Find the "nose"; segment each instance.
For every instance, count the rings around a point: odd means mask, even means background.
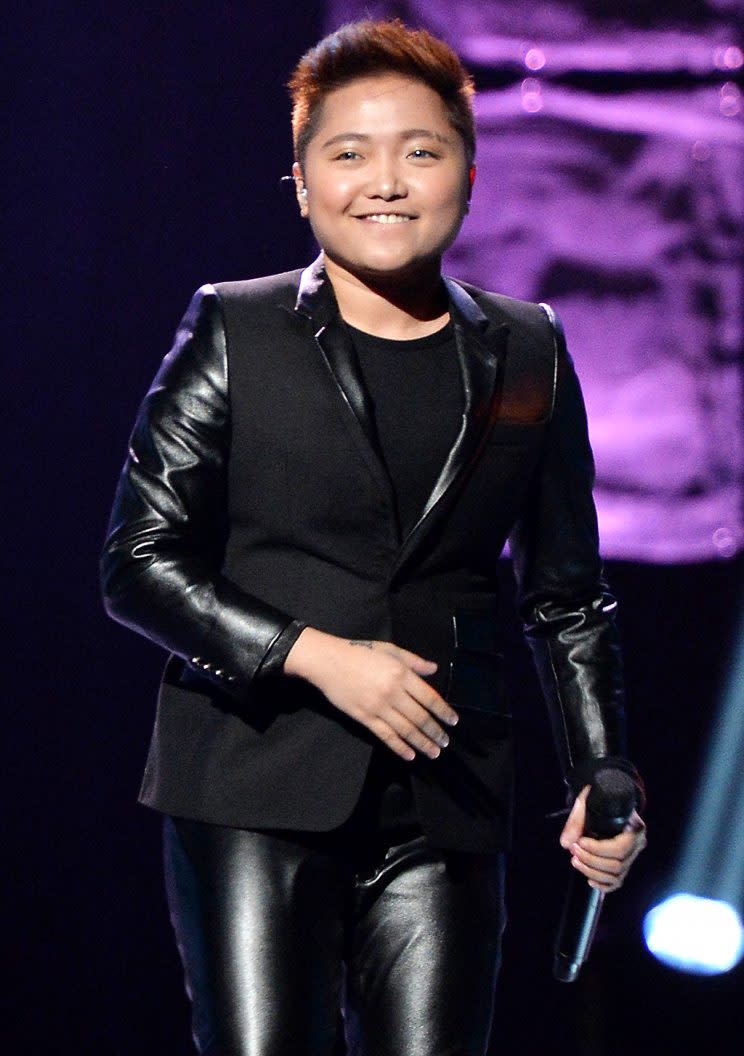
[[[371,171],[366,193],[369,198],[380,198],[386,201],[395,200],[406,197],[408,192],[406,182],[397,159],[389,155],[385,155],[378,158],[373,170]]]

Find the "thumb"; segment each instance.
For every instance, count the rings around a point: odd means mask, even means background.
[[[586,811],[586,800],[591,786],[587,785],[576,798],[559,839],[560,845],[567,849],[583,835],[584,831]]]

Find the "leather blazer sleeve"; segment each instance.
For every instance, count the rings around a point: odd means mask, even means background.
[[[128,453],[117,488],[101,563],[101,584],[107,614],[168,649],[233,696],[243,696],[253,676],[278,669],[304,625],[236,586],[219,572],[226,533],[226,467],[230,438],[226,336],[219,297],[212,286],[204,286],[196,293],[136,418]]]
[[[624,697],[620,648],[615,620],[617,605],[603,580],[595,509],[592,496],[594,468],[582,395],[559,321],[549,307],[545,306],[552,327],[557,363],[557,378],[553,413],[546,430],[543,452],[524,509],[509,538],[518,586],[518,604],[548,708],[563,773],[572,792],[577,793],[601,765],[621,766],[638,781],[636,771],[625,759]]]

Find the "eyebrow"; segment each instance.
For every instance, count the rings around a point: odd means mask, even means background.
[[[452,140],[438,132],[423,128],[416,128],[406,130],[400,133],[398,138],[404,140],[421,136],[434,139],[444,144],[448,145],[452,145]],[[322,144],[321,149],[325,149],[339,142],[348,141],[354,141],[369,142],[372,138],[370,135],[351,131],[340,133],[330,138]]]

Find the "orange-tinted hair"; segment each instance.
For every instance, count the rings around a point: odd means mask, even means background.
[[[293,105],[292,128],[295,157],[303,166],[307,146],[318,126],[325,97],[332,91],[360,77],[389,73],[397,73],[420,80],[439,94],[445,104],[451,124],[463,139],[468,164],[472,163],[475,153],[475,125],[472,100],[475,92],[473,80],[454,51],[446,44],[426,31],[409,29],[399,18],[389,21],[366,20],[349,23],[324,38],[301,58],[288,83]]]

